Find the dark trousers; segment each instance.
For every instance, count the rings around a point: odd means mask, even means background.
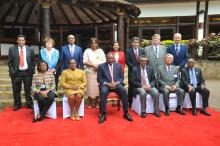
[[[38,105],[40,110],[40,116],[44,117],[46,113],[50,107],[54,100],[56,96],[57,95],[53,92],[52,91],[48,92],[46,99],[44,96],[43,98],[43,95],[39,93],[35,93],[34,96],[34,98],[38,101]]]
[[[196,108],[196,92],[197,92],[202,95],[202,100],[203,104],[202,106],[204,110],[207,106],[208,108],[208,103],[210,92],[207,88],[203,87],[205,88],[197,87],[196,88],[192,88],[194,89],[190,92],[189,93],[190,98],[192,106],[192,108]],[[187,91],[188,93],[188,88]]]
[[[20,106],[22,105],[21,100],[21,92],[22,80],[23,82],[25,95],[26,103],[27,106],[32,106],[33,103],[30,94],[32,83],[32,77],[33,75],[28,73],[28,71],[18,71],[16,74],[11,77],[13,93],[14,102],[14,106]]]
[[[101,102],[101,113],[106,113],[106,111],[107,97],[108,93],[112,91],[117,93],[118,94],[119,94],[121,100],[123,105],[123,108],[124,112],[128,112],[128,105],[127,92],[125,88],[120,84],[118,84],[115,89],[110,89],[109,87],[105,86],[106,85],[101,86],[100,90]]]
[[[131,72],[129,69],[128,74],[128,85],[129,83],[128,90],[128,102],[130,107],[131,107],[133,99],[133,92],[134,88],[130,80],[131,76]]]

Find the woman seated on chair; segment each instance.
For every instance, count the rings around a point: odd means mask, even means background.
[[[60,86],[64,89],[64,93],[68,98],[68,102],[70,106],[71,112],[71,119],[74,120],[80,120],[80,118],[78,112],[86,87],[87,79],[86,81],[86,76],[84,71],[76,68],[76,63],[74,59],[70,59],[69,62],[69,69],[64,70],[61,75]]]
[[[38,101],[38,105],[40,110],[40,115],[39,115],[33,119],[33,122],[36,122],[42,120],[45,116],[46,113],[50,107],[53,102],[55,97],[57,97],[57,95],[55,87],[55,78],[53,74],[53,73],[48,71],[48,64],[44,61],[43,60],[39,62],[37,66],[37,73],[33,75],[32,86],[32,94],[35,100],[36,99]]]

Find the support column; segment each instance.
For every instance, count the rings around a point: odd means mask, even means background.
[[[51,6],[50,2],[47,1],[49,0],[43,0],[41,7],[42,5],[42,26],[43,24],[42,29],[43,29],[42,31],[42,35],[43,39],[46,37],[50,37],[50,4]]]
[[[197,1],[197,23],[196,21],[197,25],[197,29],[196,32],[197,36],[195,37],[199,40],[203,40],[202,39],[204,35],[204,18],[205,14],[204,16],[205,12],[205,2],[203,2]]]
[[[61,52],[61,49],[63,45],[63,28],[64,27],[60,26],[60,48],[59,48]]]
[[[129,44],[129,19],[126,19],[125,24],[125,44],[124,48],[125,46],[124,50],[126,50],[128,48]]]
[[[95,25],[94,30],[94,34],[95,38],[99,39],[98,38],[98,27],[99,26]]]
[[[124,13],[123,12],[119,12],[118,15],[119,19],[118,20],[118,32],[117,30],[118,34],[117,37],[118,35],[118,40],[121,48],[124,49],[124,45],[125,47],[124,43],[125,39],[124,35],[125,37],[124,32]]]
[[[209,24],[208,26],[209,22],[208,24],[209,21],[208,12],[209,0],[206,0],[205,4],[205,8],[204,19],[204,33],[203,37],[207,37],[209,32]]]

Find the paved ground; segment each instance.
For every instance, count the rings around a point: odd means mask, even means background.
[[[220,112],[220,80],[206,80],[206,85],[208,89],[210,89],[211,94],[210,97],[209,102],[209,106],[215,109]],[[1,107],[10,106],[12,106],[13,102],[12,97],[9,97],[9,99],[6,93],[3,97],[2,95],[0,99],[0,110],[1,108]],[[0,90],[0,94],[2,94],[4,93],[1,93],[3,91],[1,91]]]

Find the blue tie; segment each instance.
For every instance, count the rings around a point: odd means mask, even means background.
[[[177,55],[178,55],[179,52],[178,45],[175,45],[176,56]]]
[[[197,81],[195,73],[196,72],[192,69],[190,69],[191,83],[191,85],[192,83],[195,88],[197,87]]]

